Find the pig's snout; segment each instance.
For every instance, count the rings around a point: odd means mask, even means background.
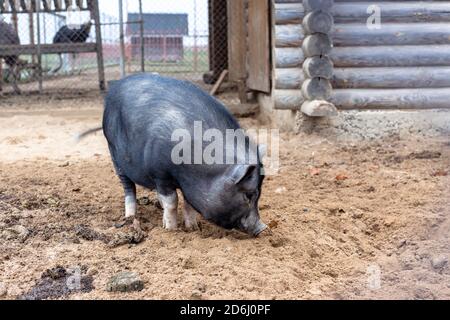
[[[253,214],[246,218],[242,219],[241,224],[241,230],[256,237],[266,229],[267,229],[267,225],[263,223],[257,214]]]
[[[254,236],[256,237],[257,236],[269,227],[265,224],[260,220],[259,220],[256,226],[253,231],[252,230]]]

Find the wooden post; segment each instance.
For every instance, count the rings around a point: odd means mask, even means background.
[[[0,95],[1,95],[3,88],[2,89],[3,81],[3,61],[4,60],[0,59]]]
[[[96,30],[96,42],[97,64],[98,70],[99,86],[100,90],[103,91],[105,90],[105,77],[104,66],[103,55],[102,38],[101,31],[100,18],[98,0],[91,0],[93,5],[91,9],[91,18],[93,18],[95,22]]]
[[[167,39],[165,35],[163,35],[163,62],[166,63],[167,61]]]
[[[145,72],[145,55],[144,36],[144,20],[143,13],[142,0],[139,0],[139,6],[140,26],[140,39],[141,59],[141,72]]]
[[[34,26],[34,19],[31,4],[28,12],[29,22],[29,31],[30,43],[31,45],[35,45]],[[35,64],[36,62],[36,57],[33,53],[32,58],[32,63]]]
[[[198,41],[197,28],[197,2],[198,1],[194,0],[194,43],[193,62],[193,69],[194,73],[197,73],[198,71],[198,44],[197,39]]]
[[[40,12],[41,8],[41,1],[39,0],[37,2],[36,8],[37,28],[37,57],[38,65],[37,72],[39,89],[39,93],[42,93],[43,89],[42,68],[42,64],[41,43],[41,34],[40,36],[41,30]]]
[[[303,42],[302,47],[304,55],[307,59],[303,63],[303,71],[305,78],[301,87],[302,94],[305,100],[300,110],[306,115],[315,117],[334,116],[337,114],[337,110],[333,104],[329,102],[332,92],[332,86],[330,80],[333,74],[333,65],[329,57],[332,47],[330,35],[333,25],[333,17],[330,13],[334,4],[334,0],[303,0],[303,6],[306,14],[303,20],[302,28],[306,35],[307,35]]]
[[[210,72],[204,74],[203,79],[205,83],[212,84],[216,82],[223,70],[227,69],[228,67],[227,19],[226,1],[221,0],[208,0],[209,24],[209,56]]]
[[[237,83],[239,92],[239,97],[242,103],[247,103],[246,85],[247,71],[246,65],[247,53],[247,47],[246,36],[247,30],[246,26],[245,5],[245,1],[241,1],[227,0],[228,20],[228,52],[229,60],[228,64],[229,72],[228,76],[230,81]]]
[[[305,56],[301,47],[305,37],[305,33],[302,22],[305,15],[302,0],[274,0],[272,8],[272,26],[273,50],[272,54],[274,67],[273,68],[272,94],[274,102],[274,108],[278,110],[299,110],[305,100],[301,90],[302,85],[305,80],[305,76],[302,68]]]
[[[124,33],[123,18],[124,20],[123,13],[123,0],[119,0],[119,19],[120,47],[120,66],[121,78],[125,77],[126,74],[125,69],[125,48],[124,37]]]
[[[18,16],[16,8],[14,11],[13,9],[12,18],[12,22],[15,30],[17,34],[19,34],[18,25]]]

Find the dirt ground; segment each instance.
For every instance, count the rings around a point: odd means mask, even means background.
[[[280,146],[281,168],[278,175],[267,177],[260,202],[261,218],[272,227],[272,233],[253,239],[235,231],[226,231],[201,219],[201,231],[189,233],[184,231],[169,232],[162,229],[162,211],[153,203],[154,193],[140,188],[137,195],[141,200],[138,215],[148,236],[142,242],[134,241],[128,226],[120,227],[124,212],[122,189],[114,173],[104,139],[101,132],[75,145],[74,134],[100,124],[102,104],[101,98],[94,96],[55,99],[50,96],[13,98],[0,98],[0,299],[17,299],[30,292],[53,267],[81,268],[83,275],[90,278],[90,288],[50,297],[64,299],[416,299],[450,299],[449,239],[450,228],[449,185],[450,139],[411,137],[406,141],[395,137],[373,141],[344,141],[331,137],[282,133]],[[136,272],[144,282],[144,290],[132,293],[110,293],[105,289],[109,278],[122,270]],[[245,128],[259,126],[255,119],[240,119]]]

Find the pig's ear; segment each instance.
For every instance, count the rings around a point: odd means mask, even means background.
[[[267,152],[267,145],[265,144],[260,144],[258,145],[258,149],[259,159],[261,160],[266,156]]]
[[[232,168],[232,172],[230,178],[228,179],[230,183],[236,185],[244,181],[248,177],[252,175],[254,170],[256,169],[256,166],[252,165],[237,165]]]

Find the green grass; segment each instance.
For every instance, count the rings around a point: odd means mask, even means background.
[[[197,53],[197,64],[195,68],[195,52],[191,49],[185,49],[183,59],[180,61],[173,62],[169,61],[145,61],[145,67],[147,72],[156,72],[166,74],[199,74],[207,72],[209,69],[209,57],[207,51],[199,49]],[[85,56],[81,54],[77,56],[75,63],[75,69],[80,70],[97,69],[97,61],[95,56]],[[56,54],[42,55],[42,64],[44,72],[52,69],[59,65],[59,59]],[[105,57],[104,61],[105,67],[119,66],[119,57],[109,58]],[[140,58],[127,62],[127,69],[131,64],[131,69],[134,73],[140,70]],[[22,55],[21,59],[31,62],[33,58],[29,55]]]

